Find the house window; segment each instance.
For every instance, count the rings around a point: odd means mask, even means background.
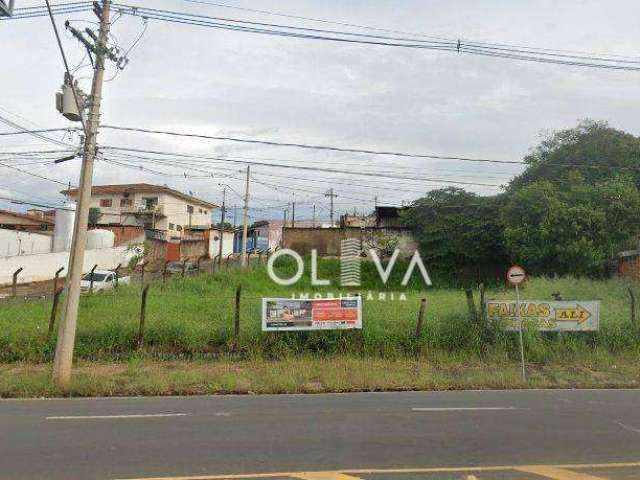
[[[208,211],[206,210],[204,210],[204,214],[207,215],[208,213]]]
[[[200,207],[199,212],[201,215],[203,212],[203,211]]]
[[[132,199],[128,198],[123,198],[121,199],[120,200],[120,207],[128,207],[132,206]]]
[[[100,202],[100,207],[105,207],[107,208],[112,207],[112,199],[101,199]]]
[[[189,205],[187,205],[187,212],[190,214],[194,213],[194,207]]]
[[[168,228],[169,226],[169,230],[173,230],[175,229],[175,225],[173,223],[169,223]]]

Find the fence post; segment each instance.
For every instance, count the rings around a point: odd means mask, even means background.
[[[141,284],[144,289],[145,282],[144,284],[144,282],[145,272],[148,261],[144,261],[141,265]]]
[[[186,257],[182,264],[182,268],[181,277],[184,278],[185,276],[186,265],[188,260],[188,256],[187,258]]]
[[[629,286],[628,290],[630,297],[631,301],[630,308],[630,315],[632,328],[634,333],[638,332],[637,326],[636,311],[635,300],[635,296],[632,289]]]
[[[421,336],[423,326],[426,303],[427,302],[426,298],[422,298],[421,300],[416,327],[416,337],[418,340]]]
[[[65,267],[61,267],[55,272],[54,279],[53,291],[54,295],[55,297],[55,295],[58,290],[58,282],[60,273],[65,269]]]
[[[49,321],[47,339],[50,340],[53,334],[54,326],[57,314],[57,311],[59,303],[59,298],[63,290],[61,287],[54,292],[53,303]]]
[[[485,287],[484,283],[480,283],[479,286],[480,316],[479,320],[483,328],[487,326],[486,303],[486,296]]]
[[[12,295],[14,298],[17,297],[17,279],[18,275],[25,269],[22,267],[18,269],[13,273],[12,288]]]
[[[93,292],[94,280],[94,274],[95,270],[98,266],[96,263],[92,268],[90,272],[90,294],[94,293]]]
[[[216,269],[216,264],[218,261],[219,255],[215,255],[213,258],[213,260],[211,272],[214,273],[215,273]]]
[[[468,308],[471,321],[476,322],[477,324],[478,316],[473,295],[473,289],[469,288],[464,290],[466,295]]]
[[[232,348],[232,352],[237,352],[239,347],[240,323],[240,317],[241,295],[241,285],[238,285],[236,290],[235,301],[234,329],[234,338]]]
[[[116,289],[119,285],[119,269],[121,268],[121,264],[118,264],[116,268],[114,269],[115,277],[115,287]]]
[[[162,272],[162,280],[163,286],[166,282],[167,274],[167,267],[169,262],[166,260],[165,260]]]
[[[229,269],[230,257],[234,256],[232,255],[234,254],[229,254],[226,259],[226,270],[228,271]]]
[[[140,349],[142,348],[144,340],[144,332],[146,309],[147,297],[150,285],[146,285],[143,290],[142,294],[140,316],[139,329],[137,341],[137,348]]]

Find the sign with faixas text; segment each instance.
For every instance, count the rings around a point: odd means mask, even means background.
[[[524,327],[532,327],[542,331],[594,331],[599,329],[600,301],[554,301],[520,300],[520,316]],[[512,331],[517,331],[519,327],[518,319],[516,313],[516,301],[508,300],[490,300],[486,303],[488,320],[500,322],[505,330]]]
[[[360,296],[351,298],[323,299],[307,299],[263,298],[262,313],[262,331],[295,331],[341,329],[362,329],[362,305]]]

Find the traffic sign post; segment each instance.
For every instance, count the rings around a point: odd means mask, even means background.
[[[516,317],[518,325],[521,360],[522,378],[523,382],[526,382],[526,373],[524,352],[523,339],[523,333],[522,329],[523,325],[520,309],[520,303],[519,286],[526,278],[526,273],[524,269],[518,265],[514,265],[507,271],[507,280],[515,287],[516,293]]]

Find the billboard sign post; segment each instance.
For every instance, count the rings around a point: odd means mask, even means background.
[[[298,331],[323,330],[362,329],[362,304],[361,297],[350,297],[349,298],[321,299],[262,298],[262,331]]]

